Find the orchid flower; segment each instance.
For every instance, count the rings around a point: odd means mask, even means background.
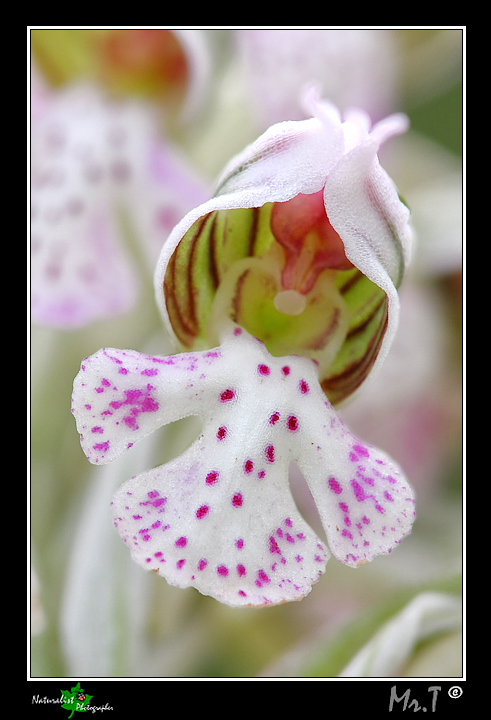
[[[76,85],[56,93],[44,93],[42,103],[35,103],[32,131],[31,247],[31,299],[32,317],[35,322],[68,329],[82,326],[94,320],[125,312],[132,307],[136,299],[138,282],[133,260],[123,245],[128,219],[138,238],[145,238],[139,248],[150,273],[165,237],[180,216],[204,198],[204,185],[160,138],[148,108],[133,102],[111,102],[92,85]]]
[[[31,52],[36,64],[47,79],[54,87],[84,80],[98,83],[112,95],[123,97],[136,96],[155,100],[168,118],[176,112],[180,122],[192,120],[203,108],[210,80],[210,49],[207,44],[206,33],[198,29],[135,28],[131,29],[37,29],[31,31]]]
[[[227,166],[214,198],[186,214],[165,243],[155,274],[156,295],[166,323],[184,351],[166,358],[106,347],[84,361],[74,383],[72,407],[84,452],[92,463],[109,463],[158,427],[193,414],[202,418],[202,433],[179,458],[128,480],[113,497],[114,523],[137,563],[164,576],[171,585],[195,588],[233,606],[263,606],[303,598],[324,571],[330,553],[352,568],[392,550],[411,529],[414,516],[414,494],[400,469],[386,454],[354,437],[338,417],[332,405],[351,395],[381,362],[397,328],[399,285],[407,259],[410,236],[407,210],[398,198],[394,185],[378,164],[377,149],[386,138],[405,129],[405,120],[397,115],[370,128],[367,116],[356,110],[342,123],[336,108],[310,95],[313,119],[275,125]],[[288,473],[291,462],[297,463],[312,492],[327,537],[327,546],[301,517],[289,489]]]

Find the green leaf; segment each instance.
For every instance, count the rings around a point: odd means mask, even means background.
[[[298,677],[337,677],[356,654],[374,635],[382,625],[398,613],[415,597],[421,592],[428,591],[435,591],[460,596],[462,592],[462,580],[460,576],[440,582],[428,584],[422,587],[401,592],[386,603],[368,611],[347,625],[326,642],[313,648],[311,652],[303,658],[298,667]]]
[[[61,690],[61,695],[65,702],[60,706],[64,709],[70,711],[69,720],[72,718],[74,712],[85,712],[88,705],[90,705],[90,701],[93,696],[85,694],[83,689],[78,682],[70,691],[66,690]],[[84,694],[85,696],[83,700],[78,698],[80,694]]]

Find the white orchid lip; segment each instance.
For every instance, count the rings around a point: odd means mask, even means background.
[[[379,165],[377,153],[381,143],[407,129],[407,119],[401,115],[390,116],[370,129],[369,117],[361,111],[351,111],[342,122],[337,109],[311,94],[306,98],[314,116],[310,120],[280,123],[272,127],[228,164],[217,184],[216,196],[187,214],[170,235],[161,252],[155,274],[156,299],[168,329],[184,350],[213,346],[219,336],[214,333],[221,320],[231,319],[264,341],[274,355],[300,353],[319,361],[323,369],[323,387],[331,402],[339,403],[355,391],[372,371],[380,367],[392,341],[398,324],[399,304],[397,289],[402,279],[412,237],[408,210],[400,200],[393,182]],[[324,218],[328,224],[310,250],[306,238],[303,244],[297,239],[298,255],[283,267],[280,280],[275,267],[282,268],[274,249],[276,207],[303,199],[299,207],[315,197],[322,198]],[[297,325],[290,324],[290,336],[299,335],[300,318],[304,328],[315,328],[319,322],[306,314],[319,300],[309,297],[304,307],[281,292],[294,289],[307,297],[322,270],[324,282],[332,269],[335,273],[318,293],[327,304],[317,331],[302,339],[299,346],[277,342],[279,332],[267,325],[268,319],[280,329],[284,324],[281,318],[272,319],[272,311],[299,319]],[[309,251],[315,263],[324,254],[323,263],[309,276]],[[255,275],[258,285],[276,287],[269,298],[253,284]],[[259,316],[266,318],[266,326],[261,330]],[[289,252],[287,244],[279,241],[283,251]],[[326,254],[325,242],[333,250]]]
[[[414,516],[414,496],[398,466],[380,451],[356,439],[339,420],[318,383],[316,364],[302,356],[274,358],[263,344],[238,327],[230,326],[221,346],[208,351],[185,353],[168,357],[154,357],[126,350],[104,349],[84,361],[75,381],[72,404],[83,448],[91,463],[109,463],[158,427],[191,414],[200,416],[204,425],[200,436],[181,457],[129,480],[114,494],[113,505],[114,522],[137,564],[164,576],[171,585],[195,588],[233,606],[261,606],[299,599],[307,594],[324,571],[330,553],[324,541],[318,538],[297,510],[288,485],[289,464],[294,460],[304,475],[319,510],[330,551],[344,564],[355,568],[381,554],[389,553],[410,530]]]
[[[126,481],[113,498],[114,523],[136,562],[180,587],[193,587],[233,606],[264,606],[302,598],[323,573],[330,554],[354,568],[392,550],[411,529],[414,518],[414,495],[400,468],[383,453],[352,436],[331,406],[353,393],[385,355],[398,323],[398,286],[407,257],[408,214],[391,181],[378,164],[377,152],[380,141],[404,128],[400,119],[388,119],[370,131],[367,116],[354,112],[342,123],[335,107],[310,97],[315,114],[311,120],[275,125],[226,167],[216,196],[187,214],[172,232],[161,253],[155,275],[156,298],[170,330],[187,351],[166,358],[107,348],[84,360],[74,383],[72,406],[84,451],[93,464],[111,462],[156,428],[194,414],[204,423],[200,437],[177,459]],[[302,471],[318,509],[327,544],[314,533],[297,509],[290,490],[288,474],[291,461]]]

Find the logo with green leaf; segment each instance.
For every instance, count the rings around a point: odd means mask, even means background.
[[[65,690],[61,690],[61,693],[63,701],[62,708],[66,710],[72,711],[68,719],[72,718],[74,712],[85,712],[93,696],[86,694],[81,686],[79,681],[76,686],[72,687],[70,691]]]

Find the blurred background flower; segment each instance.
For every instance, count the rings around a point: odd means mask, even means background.
[[[384,672],[412,676],[460,676],[462,651],[454,599],[461,594],[462,532],[462,81],[463,29],[172,29],[56,30],[31,28],[31,175],[32,179],[31,330],[31,677],[186,677],[337,676],[355,665],[368,642],[379,648],[381,636],[398,645],[396,617],[407,607],[426,610],[415,598],[438,599],[432,610],[443,622],[430,624],[431,645],[416,632],[401,664],[384,664]],[[411,209],[417,237],[412,266],[401,289],[402,317],[397,337],[381,373],[341,411],[352,432],[388,452],[402,466],[417,494],[417,519],[411,536],[394,552],[354,571],[332,561],[313,592],[301,602],[261,610],[229,608],[191,589],[179,590],[133,563],[112,524],[109,502],[114,490],[132,474],[167,461],[184,450],[201,430],[193,418],[166,427],[108,467],[91,468],[83,455],[70,410],[71,385],[83,359],[105,345],[164,355],[173,351],[153,298],[153,259],[174,223],[207,194],[225,163],[274,121],[304,117],[298,96],[311,81],[342,110],[357,105],[367,110],[374,121],[391,112],[406,112],[412,130],[383,149],[381,160]],[[75,325],[61,324],[36,311],[40,291],[52,302],[63,268],[87,269],[87,243],[100,263],[104,293],[111,287],[122,302],[108,313],[91,290],[75,296],[98,310]],[[125,125],[127,136],[133,138],[131,164],[139,180],[123,195],[106,174],[104,191],[81,195],[83,171],[95,157],[104,172],[113,165],[103,147],[114,110],[137,119]],[[111,234],[98,233],[113,249],[107,255],[81,222],[81,205],[110,219]],[[323,533],[304,480],[293,471],[290,482],[299,507],[316,532]],[[93,98],[90,128],[76,110],[81,86]]]

